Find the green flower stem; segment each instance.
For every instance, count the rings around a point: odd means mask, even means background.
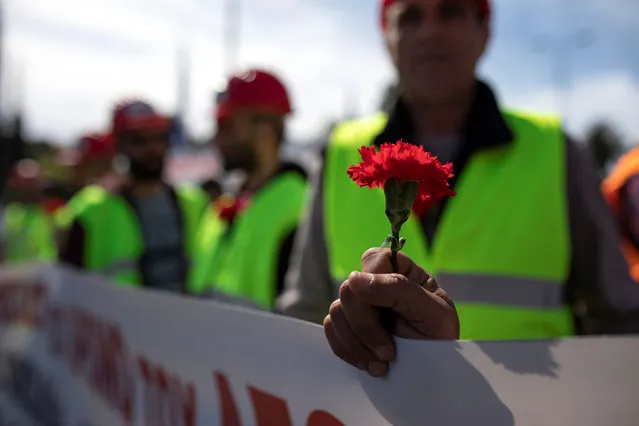
[[[399,236],[400,229],[393,229],[386,239],[381,247],[385,248],[390,246],[391,252],[391,262],[393,273],[397,273],[399,271],[398,267],[397,254],[403,247],[406,241],[407,240]]]
[[[417,192],[418,186],[418,182],[414,181],[406,181],[400,184],[396,179],[390,179],[385,183],[384,188],[386,203],[386,208],[385,212],[391,225],[391,234],[387,236],[382,248],[390,246],[391,252],[391,263],[394,274],[399,272],[398,266],[397,254],[403,247],[406,241],[405,239],[400,237],[400,231],[403,224],[408,220]]]

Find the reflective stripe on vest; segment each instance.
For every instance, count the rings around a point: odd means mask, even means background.
[[[529,308],[552,309],[560,308],[564,306],[563,284],[556,281],[511,277],[484,275],[459,275],[448,273],[439,273],[437,277],[438,285],[445,290],[453,299],[457,303],[495,304],[514,307]],[[334,280],[334,295],[338,294],[339,288],[345,279]]]
[[[271,181],[254,195],[248,207],[236,217],[232,227],[227,230],[225,226],[221,226],[218,217],[212,212],[204,222],[199,236],[200,242],[193,275],[199,282],[195,280],[191,282],[191,288],[195,294],[211,291],[226,295],[228,300],[239,300],[244,306],[248,300],[254,305],[266,310],[274,309],[277,284],[277,271],[280,248],[286,237],[297,228],[302,212],[307,190],[306,178],[296,172],[286,172]]]
[[[136,286],[141,284],[141,277],[138,267],[138,262],[144,250],[144,242],[138,219],[133,210],[123,198],[97,186],[92,186],[82,191],[79,200],[72,203],[74,219],[81,221],[85,231],[84,254],[84,263],[87,270],[103,274],[116,283],[126,286]],[[195,235],[208,201],[206,194],[195,186],[175,189],[183,218],[183,237],[187,258],[192,256]]]
[[[563,303],[562,297],[570,266],[570,242],[565,191],[565,145],[558,119],[530,116],[514,113],[504,113],[504,117],[516,136],[512,144],[478,152],[469,161],[456,183],[457,196],[449,200],[440,221],[432,247],[428,247],[418,218],[411,216],[402,229],[402,236],[408,239],[403,251],[437,278],[439,285],[451,294],[460,314],[462,339],[546,338],[573,334],[571,313]],[[390,229],[384,210],[384,196],[381,190],[360,188],[350,180],[346,173],[347,167],[360,161],[357,150],[362,145],[370,145],[386,124],[386,116],[379,114],[369,118],[341,124],[334,132],[327,153],[324,175],[325,230],[331,272],[336,283],[343,281],[352,270],[361,270],[361,254],[370,247],[380,246]]]
[[[33,261],[53,262],[57,257],[57,248],[55,242],[52,223],[44,209],[38,206],[27,206],[16,203],[11,203],[6,206],[3,219],[4,223],[0,224],[4,229],[4,239],[5,259],[7,263],[18,264]]]
[[[437,282],[453,299],[457,303],[471,303],[494,304],[515,307],[526,308],[555,309],[564,307],[563,288],[562,283],[556,281],[494,275],[451,274],[441,272],[437,277]]]

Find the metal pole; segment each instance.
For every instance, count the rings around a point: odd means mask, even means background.
[[[225,0],[224,7],[224,21],[223,25],[224,29],[223,41],[224,45],[224,70],[226,76],[236,70],[239,55],[240,41],[241,11],[241,0]]]

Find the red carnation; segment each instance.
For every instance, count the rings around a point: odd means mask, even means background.
[[[235,199],[229,196],[221,196],[215,204],[215,207],[218,212],[219,217],[224,221],[231,223],[237,216],[241,212],[248,206],[249,202],[249,198],[246,196],[240,196]]]
[[[424,151],[423,147],[401,141],[394,143],[383,143],[379,152],[373,147],[362,146],[359,151],[363,161],[356,165],[350,166],[347,171],[350,177],[360,186],[366,186],[370,188],[377,187],[383,188],[385,183],[391,179],[395,179],[400,183],[407,181],[418,181],[418,198],[424,201],[431,199],[437,201],[446,196],[454,196],[455,192],[449,187],[448,179],[453,177],[453,167],[452,163],[443,164],[429,152]]]
[[[396,261],[397,251],[401,250],[406,240],[399,237],[399,231],[408,218],[412,207],[418,210],[420,214],[446,196],[454,196],[455,192],[450,187],[448,181],[453,175],[452,170],[454,166],[450,163],[442,164],[437,158],[419,146],[404,142],[400,140],[393,144],[389,143],[382,144],[378,152],[375,147],[362,147],[358,150],[363,160],[357,165],[351,165],[347,171],[352,180],[360,186],[365,186],[370,188],[379,187],[383,188],[386,196],[386,214],[391,224],[391,233],[384,243],[384,247],[390,244],[393,255],[393,267],[396,271]]]

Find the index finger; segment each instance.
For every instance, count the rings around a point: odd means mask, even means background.
[[[408,322],[422,323],[427,312],[438,314],[443,307],[448,310],[450,306],[440,297],[424,288],[417,282],[399,274],[376,274],[352,272],[348,280],[351,290],[357,297],[373,306],[391,309]],[[436,285],[431,276],[427,281]]]
[[[398,273],[404,276],[410,281],[416,283],[430,291],[434,291],[439,287],[432,276],[424,269],[411,260],[412,259],[402,252],[398,252],[397,257]],[[362,257],[362,272],[373,274],[389,274],[393,273],[391,261],[391,253],[390,249],[373,248],[366,251]]]

